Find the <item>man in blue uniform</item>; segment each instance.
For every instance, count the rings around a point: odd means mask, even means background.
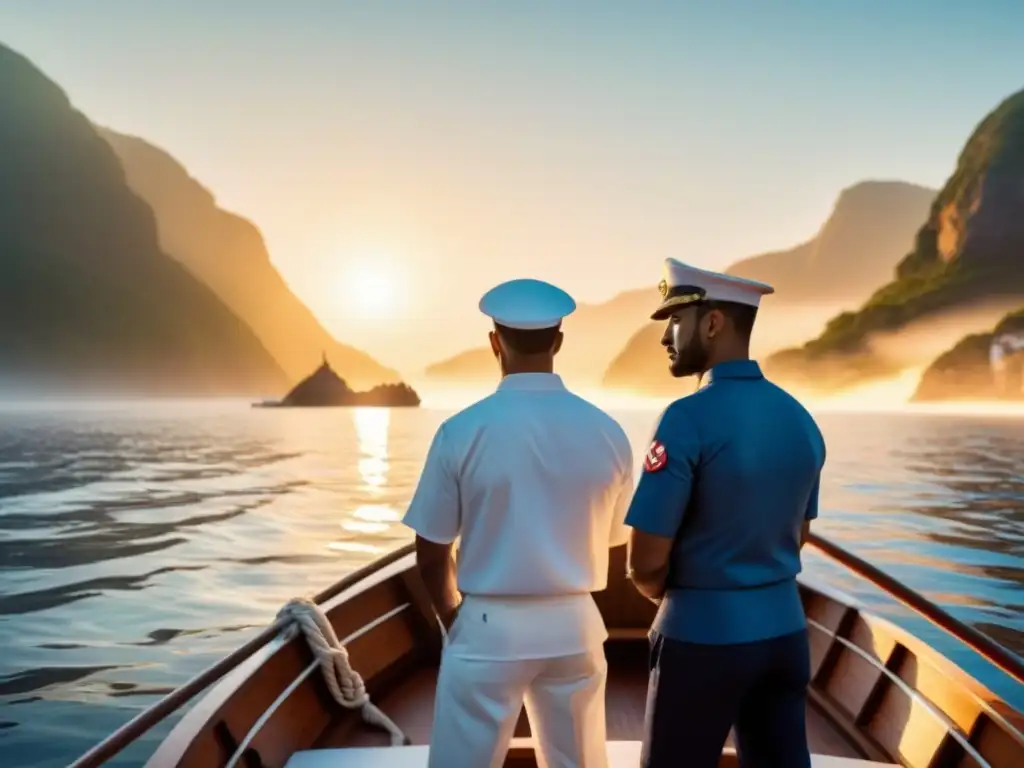
[[[749,358],[749,341],[761,296],[774,292],[769,285],[694,268],[669,258],[660,287],[662,302],[651,318],[668,322],[663,338],[674,377],[708,374],[699,390],[670,404],[657,426],[626,521],[632,530],[629,546],[629,574],[639,591],[660,606],[651,633],[651,664],[642,765],[648,768],[682,765],[692,768],[716,767],[731,726],[735,727],[740,764],[745,768],[810,768],[804,713],[810,666],[806,622],[796,583],[802,547],[811,521],[817,516],[820,473],[825,459],[825,443],[812,417],[792,396],[765,379],[757,363]]]

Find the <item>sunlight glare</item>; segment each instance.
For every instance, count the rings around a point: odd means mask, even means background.
[[[352,314],[365,317],[381,317],[393,309],[398,298],[398,293],[396,285],[397,275],[385,262],[378,258],[364,257],[347,269],[341,278],[344,300],[347,307],[352,310]]]

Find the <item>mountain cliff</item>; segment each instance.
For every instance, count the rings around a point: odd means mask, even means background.
[[[424,372],[427,380],[436,383],[457,383],[468,384],[491,383],[496,382],[498,374],[498,365],[489,347],[475,347],[433,364],[427,367]]]
[[[859,310],[838,315],[829,322],[821,335],[801,348],[782,351],[768,360],[766,367],[770,375],[817,389],[833,388],[897,371],[912,362],[913,350],[879,351],[877,340],[941,317],[956,317],[956,313],[988,304],[994,312],[1024,296],[1024,137],[1024,90],[1006,99],[978,125],[962,150],[953,174],[938,195],[923,226],[918,231],[912,251],[897,265],[894,279],[871,296]]]
[[[859,304],[876,289],[890,279],[895,265],[911,243],[915,232],[928,213],[936,195],[935,190],[899,181],[864,181],[841,191],[826,222],[812,239],[789,250],[765,254],[740,261],[728,268],[727,273],[768,283],[775,286],[778,302],[788,304]]]
[[[188,271],[160,250],[152,209],[131,191],[115,153],[60,89],[24,57],[0,45],[0,380],[5,388],[83,392],[99,390],[153,394],[249,394],[273,392],[288,384],[283,372],[245,323]]]
[[[186,169],[168,153],[138,138],[99,128],[122,162],[129,186],[154,210],[161,245],[165,251],[211,288],[254,332],[293,382],[304,376],[312,363],[326,353],[347,381],[359,388],[398,380],[398,374],[357,349],[338,343],[318,322],[310,310],[293,294],[272,263],[259,230],[248,220],[219,208],[213,194],[191,177]]]
[[[1021,387],[1020,380],[1023,351],[1018,354],[1015,386],[1008,387],[1009,391],[1001,391],[997,384],[990,359],[990,350],[993,339],[1005,334],[1015,335],[1024,340],[1024,308],[1004,317],[991,332],[968,335],[932,362],[924,372],[911,400],[918,401],[974,400],[1003,399],[1009,397],[1024,399],[1024,391]]]
[[[789,250],[763,254],[734,263],[726,273],[770,283],[777,291],[763,303],[752,342],[754,354],[758,356],[803,340],[819,330],[825,321],[839,310],[857,305],[890,276],[894,267],[913,239],[914,233],[928,213],[936,191],[899,181],[864,181],[841,191],[826,222],[813,238]],[[636,331],[609,366],[602,381],[607,387],[659,394],[679,391],[679,384],[668,375],[666,358],[659,343],[664,325],[650,323]],[[657,295],[647,303],[656,303]]]

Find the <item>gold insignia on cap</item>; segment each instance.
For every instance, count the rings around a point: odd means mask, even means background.
[[[667,281],[663,278],[658,285],[658,289],[662,297],[666,297],[669,289]]]
[[[667,299],[662,306],[665,307],[687,305],[701,301],[704,297],[702,293],[692,293],[690,294],[684,294]]]

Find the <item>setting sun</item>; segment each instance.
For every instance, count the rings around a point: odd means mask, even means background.
[[[385,265],[367,259],[367,263],[356,264],[349,268],[341,278],[344,300],[354,313],[366,317],[380,317],[392,309],[397,298],[395,273]]]

